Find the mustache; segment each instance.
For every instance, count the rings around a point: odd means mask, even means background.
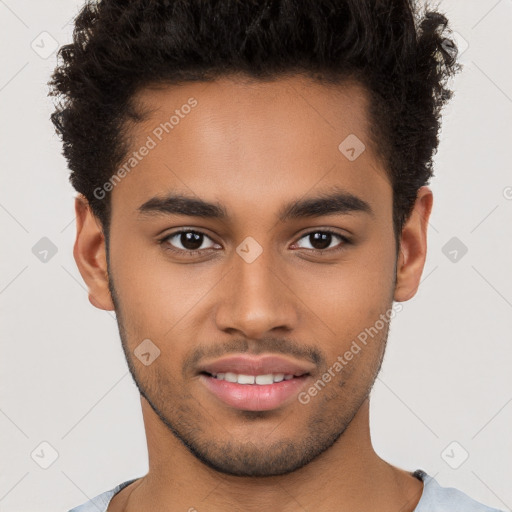
[[[325,365],[326,359],[316,347],[309,345],[300,345],[295,342],[280,338],[270,337],[265,337],[257,340],[238,339],[216,345],[201,345],[195,348],[191,353],[184,361],[183,370],[184,375],[194,370],[201,360],[218,358],[227,354],[240,353],[248,353],[255,355],[264,353],[277,354],[288,356],[292,356],[298,359],[305,360],[322,367]]]

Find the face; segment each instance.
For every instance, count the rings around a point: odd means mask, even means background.
[[[113,187],[108,264],[109,287],[127,361],[137,386],[160,420],[199,460],[224,473],[249,476],[278,475],[299,469],[333,445],[350,423],[369,394],[381,364],[397,291],[397,258],[392,220],[392,188],[381,163],[377,160],[368,136],[367,102],[364,90],[355,84],[332,87],[296,77],[267,83],[234,81],[226,78],[209,83],[191,83],[177,87],[145,88],[136,98],[150,113],[145,120],[131,127],[133,151],[139,152]],[[97,284],[91,287],[95,305],[109,309],[106,292]],[[414,286],[401,282],[403,294],[414,293]]]

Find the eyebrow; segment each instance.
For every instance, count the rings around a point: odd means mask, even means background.
[[[369,203],[353,194],[336,188],[328,192],[325,192],[313,197],[302,198],[285,204],[278,213],[278,218],[282,223],[293,219],[308,218],[329,215],[339,215],[357,213],[364,213],[374,216],[374,212]],[[164,197],[153,197],[141,205],[138,210],[141,215],[176,215],[224,220],[229,218],[226,208],[218,202],[210,202],[181,194],[171,194]]]

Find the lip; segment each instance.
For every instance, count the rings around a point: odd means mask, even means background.
[[[229,406],[236,409],[248,411],[269,411],[285,405],[303,389],[312,378],[308,375],[304,375],[288,380],[266,385],[232,383],[204,374],[200,374],[199,379],[212,394],[224,403]]]
[[[200,374],[199,379],[209,392],[225,404],[236,409],[248,411],[268,411],[284,406],[292,400],[311,380],[311,373],[315,367],[312,363],[300,362],[285,357],[272,355],[260,356],[239,355],[226,357],[202,364],[198,369]],[[229,372],[247,375],[283,374],[294,375],[292,379],[265,385],[251,384],[238,384],[215,378],[211,374],[226,373]]]
[[[253,356],[245,355],[228,356],[209,362],[204,363],[198,367],[199,373],[205,372],[210,374],[214,374],[230,372],[238,374],[251,375],[255,376],[276,373],[290,374],[298,377],[312,372],[315,368],[314,364],[305,362],[299,362],[286,357],[274,355]]]

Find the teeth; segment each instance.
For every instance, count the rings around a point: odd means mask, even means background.
[[[266,375],[260,375],[256,376],[255,380],[256,384],[263,385],[267,384],[266,385],[274,383],[273,382],[273,376],[272,374],[268,374]]]
[[[253,375],[236,374],[231,372],[224,373],[220,373],[211,375],[219,380],[224,380],[228,382],[242,384],[247,384],[268,385],[274,383],[280,382],[284,380],[291,380],[294,376],[290,374],[269,374],[253,376]]]
[[[227,372],[225,375],[224,379],[229,382],[234,383],[238,382],[237,381],[237,376],[235,373]],[[218,374],[217,378],[220,378]],[[221,373],[220,375],[222,375]]]
[[[240,384],[254,384],[255,382],[255,376],[246,375],[240,374],[239,376],[238,374],[238,378],[237,382]]]

